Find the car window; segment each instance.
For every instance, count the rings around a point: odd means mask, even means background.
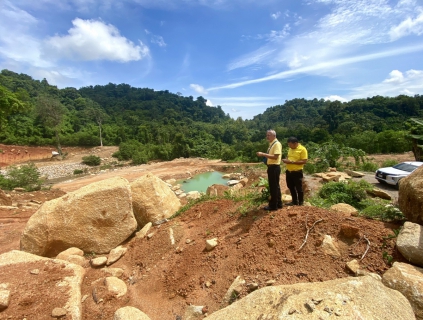
[[[393,167],[393,168],[404,171],[408,172],[412,172],[418,167],[410,164],[405,163],[401,163],[399,164],[398,164],[394,166]]]

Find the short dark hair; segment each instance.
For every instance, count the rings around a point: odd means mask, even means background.
[[[289,143],[298,143],[299,142],[297,138],[292,136],[288,138],[287,141]]]

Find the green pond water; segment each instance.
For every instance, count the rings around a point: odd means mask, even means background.
[[[181,184],[181,189],[185,192],[193,191],[206,192],[208,187],[215,184],[227,185],[228,179],[222,179],[223,173],[215,171],[213,172],[208,172],[196,175],[190,179],[180,180],[176,182]]]

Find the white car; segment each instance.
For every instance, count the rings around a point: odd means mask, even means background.
[[[403,162],[392,167],[387,167],[378,169],[375,173],[375,178],[381,183],[385,183],[399,187],[399,181],[403,178],[407,176],[419,167],[419,166],[423,165],[423,162],[411,161],[409,162]]]

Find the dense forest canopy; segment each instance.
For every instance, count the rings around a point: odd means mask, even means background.
[[[51,85],[44,79],[40,81],[24,74],[19,74],[3,69],[0,74],[0,143],[26,145],[56,145],[59,150],[61,145],[74,146],[120,145],[124,159],[126,150],[137,148],[137,155],[142,163],[150,159],[170,160],[174,158],[196,156],[228,160],[257,161],[255,151],[266,150],[265,131],[270,128],[276,129],[279,140],[284,141],[290,136],[296,136],[305,144],[319,144],[331,141],[347,147],[361,149],[368,153],[389,153],[411,151],[411,142],[407,137],[413,127],[408,119],[423,117],[423,96],[417,95],[413,97],[402,95],[393,98],[379,96],[342,103],[338,101],[295,99],[287,101],[283,104],[270,107],[262,114],[257,115],[251,120],[233,119],[219,107],[208,107],[203,97],[186,97],[166,91],[157,91],[147,88],[136,88],[126,84],[112,84],[60,89]]]

